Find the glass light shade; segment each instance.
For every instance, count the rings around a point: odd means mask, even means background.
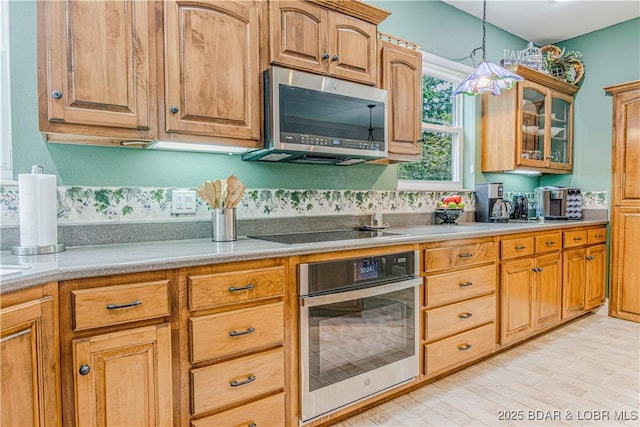
[[[496,96],[500,95],[503,90],[511,89],[517,81],[521,81],[524,79],[516,74],[511,72],[504,68],[485,60],[479,64],[451,95],[452,97],[459,94],[474,95],[489,93]]]

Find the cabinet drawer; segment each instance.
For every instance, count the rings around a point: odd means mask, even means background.
[[[488,323],[495,322],[496,314],[496,297],[494,293],[490,295],[425,311],[425,341],[431,341],[456,334]]]
[[[428,375],[444,371],[448,368],[467,362],[487,354],[495,349],[495,324],[493,323],[464,333],[429,344],[425,345],[425,374]]]
[[[526,237],[507,239],[501,241],[501,259],[506,259],[518,257],[523,256],[528,256],[533,254],[535,249],[534,242],[534,237]]]
[[[272,344],[280,344],[284,338],[284,318],[283,303],[275,303],[256,307],[192,318],[190,320],[191,342],[191,362],[196,363],[206,360],[260,348]]]
[[[485,262],[496,261],[496,246],[494,242],[487,242],[460,246],[429,249],[425,250],[425,271],[428,272],[449,268],[467,266]]]
[[[495,264],[482,267],[431,276],[426,277],[425,306],[432,307],[473,298],[485,294],[496,291],[497,285],[497,276]]]
[[[597,229],[587,230],[587,243],[589,244],[593,244],[602,243],[606,242],[607,237],[607,233],[606,228],[601,228]]]
[[[195,310],[223,306],[242,302],[253,301],[273,297],[283,296],[284,290],[284,266],[267,268],[193,276],[188,277],[189,310]]]
[[[284,412],[285,406],[285,393],[281,393],[232,409],[225,411],[215,415],[191,422],[191,427],[215,427],[238,426],[285,426],[285,416]]]
[[[279,348],[273,350],[197,369],[191,370],[192,398],[192,415],[196,415],[225,406],[229,404],[272,391],[284,388],[284,348]]]
[[[168,316],[170,311],[168,285],[169,279],[150,282],[126,284],[89,289],[72,291],[74,330],[79,330],[119,324],[164,316]]]
[[[538,253],[552,252],[561,249],[562,245],[562,233],[551,233],[549,234],[535,236],[535,252]]]
[[[568,248],[582,246],[587,244],[587,230],[582,230],[580,231],[567,231],[563,233],[563,247]]]

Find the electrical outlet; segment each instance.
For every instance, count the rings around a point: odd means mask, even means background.
[[[193,190],[172,190],[172,197],[171,214],[196,214],[196,192]]]

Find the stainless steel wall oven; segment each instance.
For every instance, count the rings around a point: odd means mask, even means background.
[[[423,279],[419,277],[418,251],[405,251],[374,256],[301,264],[299,270],[300,277],[301,417],[304,423],[354,402],[414,379],[419,371],[418,353],[419,289]]]

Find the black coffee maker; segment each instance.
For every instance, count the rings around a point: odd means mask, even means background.
[[[481,184],[476,184],[475,193],[476,202],[475,219],[478,222],[508,222],[510,214],[514,211],[511,202],[503,200],[503,183],[483,183]]]
[[[526,195],[521,193],[518,193],[513,196],[513,212],[511,216],[512,219],[528,219],[529,215],[529,201]]]

